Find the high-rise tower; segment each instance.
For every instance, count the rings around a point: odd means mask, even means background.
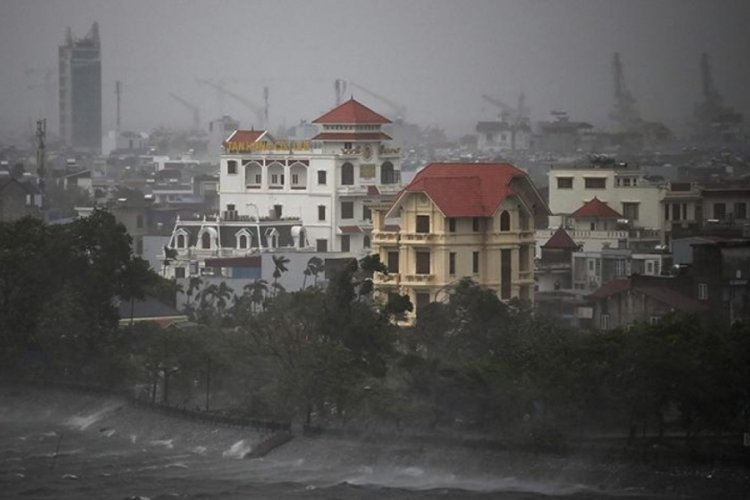
[[[101,65],[99,30],[96,21],[84,39],[73,39],[70,27],[67,30],[64,44],[59,47],[59,90],[60,134],[65,144],[70,147],[97,151],[101,150],[102,132]]]

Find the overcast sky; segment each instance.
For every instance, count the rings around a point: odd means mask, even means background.
[[[57,72],[52,79],[54,86],[45,106],[44,70],[57,70],[57,50],[69,25],[77,37],[85,36],[94,20],[99,22],[102,45],[104,129],[112,128],[115,121],[114,80],[123,81],[122,121],[125,128],[147,131],[159,125],[190,125],[190,112],[168,96],[173,91],[200,106],[204,124],[221,113],[216,93],[195,79],[222,80],[229,89],[261,104],[263,86],[269,86],[271,128],[313,119],[334,105],[334,79],[348,79],[406,106],[408,120],[423,125],[439,125],[453,135],[471,132],[477,119],[489,119],[497,111],[480,96],[489,93],[512,104],[523,89],[534,119],[546,119],[552,109],[564,109],[574,118],[606,127],[613,100],[612,55],[619,50],[625,66],[626,81],[645,119],[663,120],[675,128],[685,123],[700,95],[699,57],[703,51],[711,54],[714,80],[725,102],[750,115],[750,0],[730,0],[368,0],[310,1],[214,0],[166,1],[154,0],[0,0],[0,134],[29,129],[33,120],[46,113],[53,131],[57,130]],[[395,114],[392,107],[352,88],[348,93],[386,116]],[[255,115],[226,97],[223,110],[251,126]]]

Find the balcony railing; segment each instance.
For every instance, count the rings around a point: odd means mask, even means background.
[[[401,276],[401,284],[429,284],[436,277],[432,274],[405,274]]]
[[[373,276],[373,282],[377,284],[386,285],[397,285],[401,282],[401,277],[399,273],[390,273],[386,274],[384,273],[376,272]]]
[[[396,243],[398,240],[399,233],[397,232],[377,231],[373,231],[372,236],[373,241],[377,243]]]
[[[435,235],[431,233],[402,233],[402,241],[413,242],[426,242],[430,241],[434,239]]]
[[[400,156],[400,148],[390,148],[383,146],[382,145],[379,149],[378,155],[382,158],[387,157],[396,157]]]
[[[367,194],[367,186],[347,185],[337,187],[337,193],[341,195],[363,195]]]

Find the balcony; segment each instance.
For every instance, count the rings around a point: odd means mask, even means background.
[[[427,285],[431,283],[435,279],[435,275],[429,274],[405,274],[401,276],[400,283],[406,285]]]
[[[346,196],[348,195],[352,196],[363,195],[367,194],[367,186],[347,185],[337,187],[337,194]]]
[[[376,231],[376,230],[372,232],[372,240],[374,244],[384,245],[393,244],[397,244],[399,239],[399,232],[381,231]]]
[[[403,233],[401,237],[402,241],[417,243],[426,243],[431,242],[435,239],[436,235],[431,233]]]
[[[377,272],[373,276],[373,283],[378,285],[385,286],[394,286],[399,285],[401,281],[401,277],[399,273],[390,273],[388,274]]]
[[[400,148],[389,148],[385,146],[380,146],[378,153],[379,158],[396,158],[400,157]]]

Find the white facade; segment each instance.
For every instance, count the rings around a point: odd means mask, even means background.
[[[620,213],[634,227],[662,230],[664,225],[661,203],[666,189],[659,184],[655,184],[645,179],[639,170],[629,167],[613,165],[583,167],[552,167],[549,172],[549,206],[553,215],[549,220],[549,228],[556,228],[566,223],[566,215],[573,213],[585,203],[595,197],[607,203],[609,207]]]
[[[321,121],[323,132],[309,141],[275,140],[265,132],[249,131],[238,131],[225,142],[225,153],[221,156],[219,193],[221,212],[235,213],[239,216],[266,217],[281,219],[289,217],[299,218],[306,230],[309,244],[319,252],[349,252],[363,255],[369,253],[372,224],[369,210],[365,204],[378,201],[382,195],[396,194],[401,188],[400,175],[400,150],[388,145],[389,137],[381,132],[379,121],[348,123],[343,118],[337,124],[335,114],[333,119]],[[351,100],[330,112],[328,116],[345,106],[362,106]]]

